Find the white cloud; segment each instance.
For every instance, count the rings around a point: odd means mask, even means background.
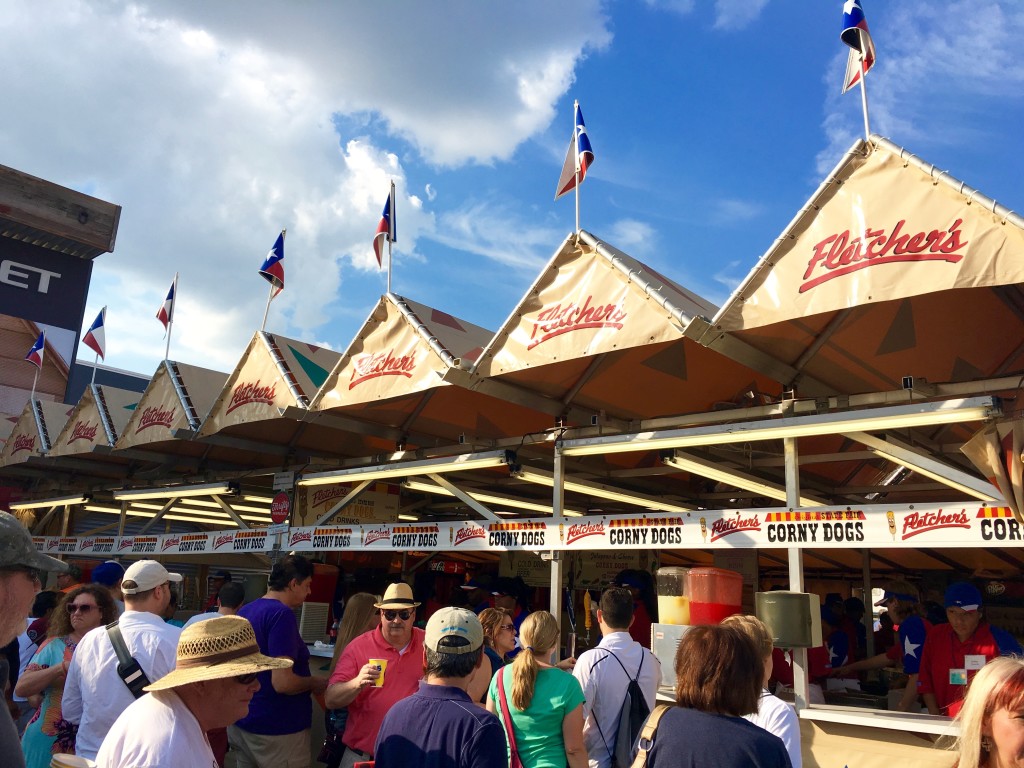
[[[758,19],[769,0],[715,0],[715,10],[716,16],[714,28],[729,31],[745,28]]]
[[[763,214],[765,210],[764,204],[758,202],[736,199],[724,198],[713,201],[709,221],[712,225],[731,225],[752,220]]]
[[[267,328],[300,338],[331,337],[324,323],[347,311],[341,297],[343,276],[378,269],[370,245],[391,178],[397,182],[398,258],[423,260],[417,238],[438,229],[436,216],[407,186],[408,168],[422,158],[441,167],[507,159],[522,142],[546,130],[582,56],[607,46],[611,38],[599,0],[535,1],[519,5],[514,15],[485,5],[465,4],[458,22],[425,3],[329,2],[229,4],[182,0],[141,3],[68,1],[55,13],[43,13],[35,0],[8,0],[0,17],[0,62],[8,103],[40,106],[9,111],[0,125],[5,164],[123,205],[116,250],[96,260],[88,308],[108,303],[108,363],[149,373],[163,356],[162,327],[152,317],[175,270],[182,273],[173,345],[184,361],[230,369],[262,318],[267,287],[255,272],[280,229],[286,226],[286,290],[272,303]],[[534,225],[513,209],[463,210],[445,214],[447,223],[463,225],[445,239],[502,264],[531,268],[542,262],[560,233]],[[470,218],[513,236],[499,239]],[[437,194],[417,181],[431,203]]]

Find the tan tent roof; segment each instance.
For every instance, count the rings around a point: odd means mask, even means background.
[[[86,388],[81,399],[72,411],[61,433],[54,441],[50,456],[70,456],[91,453],[95,447],[113,447],[141,398],[139,393],[96,384],[92,384]]]
[[[158,367],[116,445],[117,450],[172,441],[182,436],[178,432],[196,432],[227,380],[228,374],[178,362],[164,360]]]
[[[33,458],[46,455],[51,449],[53,442],[63,429],[73,408],[66,404],[35,400],[27,404],[10,433],[0,455],[0,466],[5,467],[26,462]]]
[[[491,332],[449,314],[392,293],[382,297],[310,406],[310,411],[334,415],[347,415],[396,430],[397,441],[407,446],[433,445],[438,439],[451,443],[495,439],[552,425],[554,416],[473,390],[454,382],[471,383],[461,366],[470,366],[493,336]],[[557,413],[556,403],[543,403],[543,407]]]
[[[282,467],[289,462],[301,465],[322,457],[356,456],[393,450],[394,441],[364,438],[357,434],[304,421],[310,402],[342,357],[338,352],[266,332],[257,332],[218,396],[197,434],[197,438],[208,444],[229,447],[239,453],[239,459],[254,467]]]
[[[777,383],[683,338],[683,330],[695,316],[713,314],[716,307],[586,231],[567,238],[483,353],[473,370],[485,391],[490,380],[519,386],[580,409],[614,419],[627,420],[714,409],[720,401],[732,401],[746,392],[778,392]],[[576,416],[573,423],[588,423]]]

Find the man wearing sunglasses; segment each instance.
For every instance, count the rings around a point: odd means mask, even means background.
[[[67,567],[65,563],[39,553],[34,546],[29,532],[14,516],[0,511],[0,647],[8,644],[23,631],[36,594],[41,587],[40,572],[46,571],[64,572]],[[14,768],[24,768],[23,754],[13,720],[0,710],[0,753],[5,765]]]
[[[350,768],[357,762],[371,760],[374,747],[384,717],[394,704],[417,691],[419,680],[423,677],[424,631],[414,626],[417,603],[408,584],[399,582],[389,585],[381,602],[375,604],[381,615],[380,626],[353,639],[342,653],[329,684],[326,695],[327,707],[334,709],[347,707],[349,714],[342,740],[346,747],[339,768]]]
[[[119,716],[136,699],[119,673],[117,652],[106,629],[98,628],[85,635],[75,650],[67,675],[61,706],[63,718],[79,725],[76,743],[76,754],[94,760],[104,737]],[[181,631],[178,627],[165,623],[161,616],[171,599],[171,583],[181,583],[181,574],[168,572],[161,563],[152,560],[139,560],[125,571],[122,586],[126,609],[117,622],[129,654],[138,664],[151,682],[155,682],[174,669],[176,648]]]
[[[151,693],[132,703],[117,720],[103,741],[96,762],[101,768],[127,768],[137,766],[216,766],[215,757],[204,732],[230,725],[248,713],[251,700],[260,687],[258,673],[290,668],[293,660],[269,657],[261,653],[251,624],[240,616],[214,618],[190,627],[182,632],[177,648],[175,670],[144,689]]]

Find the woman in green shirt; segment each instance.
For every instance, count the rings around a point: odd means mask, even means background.
[[[524,768],[584,768],[588,767],[588,758],[583,739],[583,709],[584,695],[578,681],[570,674],[552,665],[550,660],[559,640],[559,630],[555,618],[547,611],[535,611],[528,616],[521,627],[520,640],[523,650],[512,663],[498,670],[491,682],[487,699],[487,708],[505,722],[501,697],[503,693],[511,719],[515,745]]]

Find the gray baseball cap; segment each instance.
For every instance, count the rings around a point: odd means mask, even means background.
[[[22,567],[48,571],[64,572],[69,568],[66,563],[38,552],[34,544],[30,533],[17,518],[0,510],[0,569]]]

